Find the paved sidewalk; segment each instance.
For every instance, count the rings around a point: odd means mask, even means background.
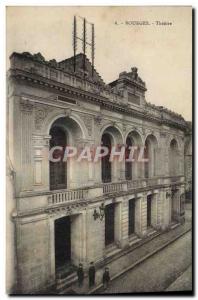
[[[192,289],[192,264],[187,270],[172,283],[166,290],[167,291],[191,291]]]
[[[161,234],[156,237],[124,255],[115,260],[111,261],[107,266],[109,267],[111,278],[112,280],[116,278],[145,259],[158,251],[167,245],[167,244],[176,239],[186,232],[191,229],[191,221],[188,217],[184,225],[181,225],[165,233]],[[90,290],[88,286],[88,277],[85,278],[83,287],[81,288],[78,287],[77,283],[74,284],[66,291],[62,294],[67,294],[70,289],[76,293],[74,294],[86,294],[97,293],[97,289],[101,287],[103,270],[102,268],[96,271],[96,284],[94,289]],[[190,216],[190,211],[189,214]]]
[[[140,293],[163,292],[180,276],[181,276],[192,263],[191,250],[191,231],[188,232],[176,239],[174,242],[170,243],[165,247],[153,255],[146,259],[136,266],[125,272],[120,276],[111,281],[109,287],[106,289],[101,288],[95,293],[101,294]]]

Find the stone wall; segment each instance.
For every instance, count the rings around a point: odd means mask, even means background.
[[[17,253],[18,283],[18,287],[19,291],[28,292],[32,290],[37,291],[41,290],[49,284],[50,276],[49,278],[50,272],[49,271],[50,267],[49,244],[50,239],[49,232],[48,220],[46,215],[39,215],[34,218],[21,219],[20,221],[17,221]]]

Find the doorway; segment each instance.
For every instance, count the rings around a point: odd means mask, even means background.
[[[113,243],[114,241],[114,230],[115,226],[114,222],[115,214],[115,206],[114,204],[110,204],[106,206],[105,207],[105,246],[107,246]]]
[[[151,225],[151,207],[152,195],[148,195],[147,198],[147,227],[150,227]]]
[[[71,221],[69,216],[58,219],[56,220],[55,221],[55,265],[56,269],[58,269],[65,266],[70,263],[71,259]]]
[[[128,220],[129,218],[128,233],[129,235],[133,234],[135,231],[135,199],[131,199],[130,201],[129,199],[129,213]]]

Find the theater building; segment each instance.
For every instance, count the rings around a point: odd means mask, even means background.
[[[56,280],[61,272],[71,275],[76,266],[82,261],[85,268],[94,260],[96,267],[105,263],[106,259],[115,253],[120,252],[140,240],[144,240],[149,235],[171,229],[173,225],[183,223],[185,218],[184,205],[185,181],[184,168],[184,147],[187,124],[183,117],[162,107],[152,105],[146,101],[146,83],[139,77],[138,69],[134,67],[119,74],[118,79],[109,84],[105,83],[83,53],[76,56],[76,71],[73,71],[73,57],[57,63],[55,60],[48,61],[39,53],[33,55],[25,51],[24,53],[13,53],[10,57],[10,68],[8,72],[7,89],[7,245],[7,289],[9,293],[35,293],[56,286]],[[137,146],[136,157],[139,149],[144,146],[144,157],[149,160],[145,162],[127,162],[126,159],[109,161],[108,155],[97,162],[83,160],[79,162],[75,159],[53,163],[49,161],[48,152],[53,146],[75,146],[79,149],[103,144],[110,149],[115,145]],[[81,66],[85,63],[85,68]]]

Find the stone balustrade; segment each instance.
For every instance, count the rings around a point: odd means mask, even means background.
[[[126,184],[122,182],[117,182],[119,183],[107,183],[103,184],[103,192],[104,194],[116,192],[120,192],[125,190],[125,186]]]
[[[64,190],[56,192],[53,192],[48,198],[48,203],[49,205],[53,204],[52,205],[56,204],[63,203],[74,200],[80,200],[87,199],[88,191],[88,189],[78,189],[74,190]]]
[[[177,176],[173,177],[163,177],[147,178],[139,179],[128,181],[117,182],[105,183],[80,189],[68,190],[64,190],[56,191],[52,192],[50,196],[48,196],[48,205],[55,205],[75,200],[82,200],[91,199],[99,197],[103,195],[111,194],[119,192],[124,192],[131,191],[137,189],[151,187],[155,187],[166,184],[173,184],[184,182],[184,176]]]
[[[146,181],[143,179],[139,179],[137,180],[127,181],[127,189],[129,190],[133,189],[146,187]]]

